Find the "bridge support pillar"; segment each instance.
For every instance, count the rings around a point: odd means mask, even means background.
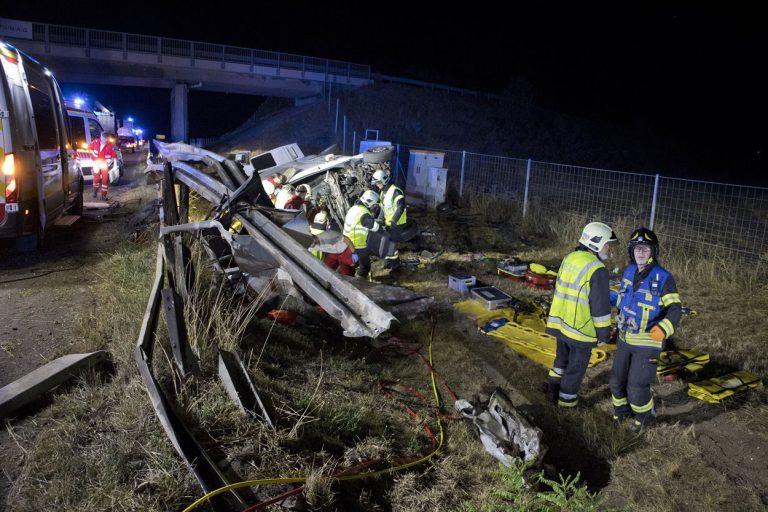
[[[188,85],[181,83],[176,83],[171,90],[171,137],[172,141],[179,141],[188,142]]]

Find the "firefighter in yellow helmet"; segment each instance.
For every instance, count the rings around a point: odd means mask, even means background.
[[[578,400],[578,392],[587,368],[592,348],[599,342],[607,342],[610,336],[611,324],[610,318],[611,308],[609,292],[609,274],[602,261],[608,258],[610,251],[609,243],[618,240],[609,225],[593,221],[584,227],[578,247],[564,258],[558,273],[554,295],[545,331],[557,338],[557,349],[554,364],[548,375],[548,400],[562,407],[576,407]]]
[[[367,247],[369,231],[379,231],[380,225],[376,219],[376,215],[372,212],[372,208],[379,202],[379,195],[370,190],[366,190],[362,195],[353,205],[346,214],[343,230],[343,234],[351,240],[354,246],[354,253],[359,257],[358,266],[355,275],[358,277],[368,277],[371,266],[370,254]]]
[[[633,416],[629,428],[636,433],[655,421],[656,413],[650,385],[655,378],[659,356],[664,347],[664,342],[672,336],[681,317],[682,307],[674,277],[658,263],[659,245],[655,232],[642,227],[632,233],[628,245],[629,265],[625,271],[620,285],[617,304],[619,338],[611,372],[610,385],[614,410],[613,421],[617,424]]]

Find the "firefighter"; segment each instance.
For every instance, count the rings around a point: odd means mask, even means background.
[[[592,348],[599,342],[609,342],[611,326],[610,318],[611,308],[609,293],[609,274],[602,261],[608,258],[610,251],[609,243],[618,240],[609,225],[593,221],[584,227],[577,249],[565,257],[560,267],[545,332],[556,337],[556,356],[553,367],[548,374],[548,398],[550,402],[562,407],[575,407],[578,402],[578,392],[589,362]]]
[[[271,176],[262,182],[265,191],[274,206],[277,195],[280,189],[286,180],[284,174],[276,173]]]
[[[93,157],[93,165],[92,169],[93,181],[93,197],[96,198],[101,188],[101,198],[106,201],[108,200],[109,168],[116,157],[113,143],[109,141],[109,137],[106,132],[102,132],[100,138],[96,139],[92,141],[90,147]]]
[[[636,433],[655,421],[656,413],[650,386],[655,377],[659,356],[664,347],[664,342],[673,335],[682,313],[682,306],[673,276],[658,263],[659,245],[655,232],[642,227],[632,233],[628,246],[629,265],[623,275],[617,300],[618,318],[618,344],[611,372],[610,385],[614,410],[614,423],[618,424],[632,417],[629,428]]]
[[[368,277],[371,266],[370,254],[367,247],[369,231],[377,231],[381,227],[371,209],[379,202],[379,195],[371,190],[366,190],[362,195],[353,205],[346,214],[343,230],[343,234],[349,238],[353,244],[355,253],[358,257],[359,261],[357,269],[355,273],[356,277]]]
[[[390,174],[378,169],[373,175],[371,184],[379,190],[380,198],[381,212],[384,226],[393,242],[398,242],[402,240],[402,234],[407,222],[407,217],[404,192],[390,180]],[[399,261],[399,255],[396,249],[394,254],[386,257],[385,268],[397,268]]]
[[[302,185],[297,186],[293,195],[287,201],[284,206],[285,209],[300,210],[303,205],[309,205],[310,203],[308,199],[311,190],[309,185],[305,184],[300,184]]]
[[[309,228],[312,235],[315,236],[319,235],[325,232],[329,229],[328,216],[327,211],[321,210],[314,215],[310,224]],[[309,248],[310,252],[314,256],[322,261],[326,255],[322,251]]]

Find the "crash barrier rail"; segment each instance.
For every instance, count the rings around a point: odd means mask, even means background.
[[[638,225],[644,224],[659,231],[661,237],[677,241],[685,247],[703,250],[716,250],[720,255],[748,260],[765,260],[768,255],[768,188],[675,178],[659,175],[623,172],[452,150],[398,144],[399,165],[404,169],[408,168],[410,150],[430,150],[444,153],[444,167],[448,169],[448,187],[461,197],[468,193],[509,197],[520,204],[523,217],[532,211],[565,213],[590,218],[597,216],[607,222],[630,217]]]
[[[302,77],[306,71],[326,75],[325,81],[336,81],[340,77],[365,79],[370,80],[371,76],[370,66],[342,61],[256,49],[145,35],[90,29],[60,25],[32,22],[32,39],[50,45],[59,45],[84,48],[88,57],[91,49],[103,49],[123,52],[123,59],[127,59],[127,52],[133,52],[157,55],[159,63],[164,56],[189,58],[192,66],[195,60],[215,61],[219,62],[248,65],[252,73],[257,66],[276,68],[278,76],[282,70],[301,71]]]

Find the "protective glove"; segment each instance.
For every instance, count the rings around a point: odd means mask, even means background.
[[[353,264],[357,264],[359,261],[359,255],[355,253],[353,253],[352,256],[352,260]]]
[[[662,328],[655,324],[650,331],[650,335],[653,340],[657,342],[663,342],[666,337],[666,333]]]

